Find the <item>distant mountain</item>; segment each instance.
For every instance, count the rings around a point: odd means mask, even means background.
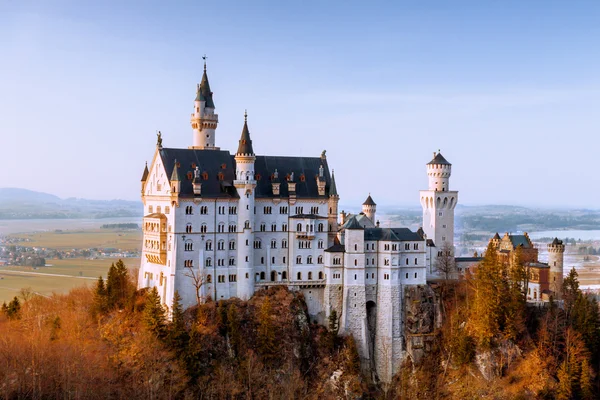
[[[0,219],[37,219],[60,218],[104,218],[127,217],[140,217],[144,211],[140,202],[121,200],[92,200],[76,198],[63,199],[51,194],[18,188],[0,188]]]

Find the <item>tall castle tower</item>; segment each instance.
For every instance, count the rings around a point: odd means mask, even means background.
[[[237,190],[239,196],[238,215],[238,225],[237,229],[240,234],[239,239],[237,273],[238,278],[237,287],[237,294],[240,299],[245,300],[249,299],[254,293],[253,242],[253,238],[255,191],[256,185],[254,164],[256,159],[253,149],[247,122],[247,113],[245,113],[244,125],[235,158],[236,166],[234,185]]]
[[[204,70],[201,82],[197,87],[197,92],[194,104],[194,113],[191,114],[191,125],[193,129],[193,146],[190,146],[191,149],[213,149],[220,150],[215,145],[215,133],[218,123],[218,116],[215,112],[215,106],[213,100],[213,94],[210,88],[206,70],[206,62],[204,62]]]
[[[563,281],[564,257],[565,246],[562,241],[555,238],[552,243],[548,244],[548,264],[550,268],[549,280],[550,288],[554,293],[554,297],[557,299],[561,299]]]
[[[458,199],[458,191],[450,191],[449,181],[451,174],[451,164],[438,151],[427,165],[427,172],[429,185],[428,190],[424,190],[420,191],[420,199],[423,210],[423,229],[428,239],[433,240],[436,250],[431,257],[431,265],[435,265],[437,256],[441,255],[442,248],[445,244],[454,249],[454,212]]]
[[[331,178],[331,182],[328,193],[328,210],[329,208],[328,217],[328,247],[332,246],[334,242],[338,229],[338,212],[339,196],[336,185],[335,180],[334,173],[332,170]]]
[[[370,193],[368,197],[362,205],[362,211],[371,221],[374,225],[376,223],[375,219],[376,209],[376,204],[372,198]]]

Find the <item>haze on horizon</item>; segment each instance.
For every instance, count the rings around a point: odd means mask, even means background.
[[[519,1],[393,2],[385,3],[335,2],[177,2],[175,6],[156,1],[146,2],[10,1],[0,3],[0,129],[4,153],[0,159],[0,187],[19,187],[55,194],[61,197],[139,200],[139,181],[145,162],[152,159],[158,130],[162,131],[164,147],[187,147],[193,138],[189,118],[202,69],[202,54],[208,54],[208,73],[220,121],[216,137],[218,147],[235,152],[246,108],[255,151],[259,154],[317,156],[326,148],[329,165],[334,169],[342,203],[359,206],[370,191],[378,205],[418,205],[418,190],[426,188],[425,165],[438,148],[453,165],[451,188],[459,191],[461,204],[504,204],[555,207],[599,207],[600,189],[596,177],[600,126],[600,56],[597,49],[600,37],[600,2]]]

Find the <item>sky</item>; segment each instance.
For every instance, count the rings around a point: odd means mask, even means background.
[[[0,187],[20,187],[68,197],[139,200],[143,164],[154,156],[157,129],[162,132],[164,147],[187,147],[193,142],[190,121],[196,85],[201,79],[204,53],[219,120],[215,144],[234,153],[242,128],[245,108],[256,154],[318,156],[326,148],[329,167],[334,169],[342,204],[360,205],[370,192],[377,204],[389,206],[419,206],[418,190],[428,187],[425,166],[438,148],[453,165],[450,189],[459,191],[460,204],[504,204],[547,207],[600,207],[598,154],[600,145],[600,1],[342,1],[107,1],[0,0]]]

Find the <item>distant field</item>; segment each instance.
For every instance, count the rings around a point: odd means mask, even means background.
[[[95,284],[95,279],[99,276],[105,277],[111,264],[119,259],[111,259],[92,260],[82,259],[48,260],[49,267],[39,267],[35,270],[31,267],[7,267],[0,269],[0,302],[12,299],[22,288],[29,287],[35,292],[44,295],[50,295],[54,293],[65,293],[75,287]],[[123,260],[128,268],[132,272],[139,267],[139,258],[127,258]]]
[[[50,231],[45,232],[18,234],[10,235],[10,237],[17,237],[25,239],[29,239],[32,241],[19,243],[22,245],[36,247],[42,247],[63,250],[90,248],[115,248],[123,250],[140,250],[141,246],[142,236],[141,230],[130,231],[107,229],[90,229],[86,230],[65,230],[61,232]]]

